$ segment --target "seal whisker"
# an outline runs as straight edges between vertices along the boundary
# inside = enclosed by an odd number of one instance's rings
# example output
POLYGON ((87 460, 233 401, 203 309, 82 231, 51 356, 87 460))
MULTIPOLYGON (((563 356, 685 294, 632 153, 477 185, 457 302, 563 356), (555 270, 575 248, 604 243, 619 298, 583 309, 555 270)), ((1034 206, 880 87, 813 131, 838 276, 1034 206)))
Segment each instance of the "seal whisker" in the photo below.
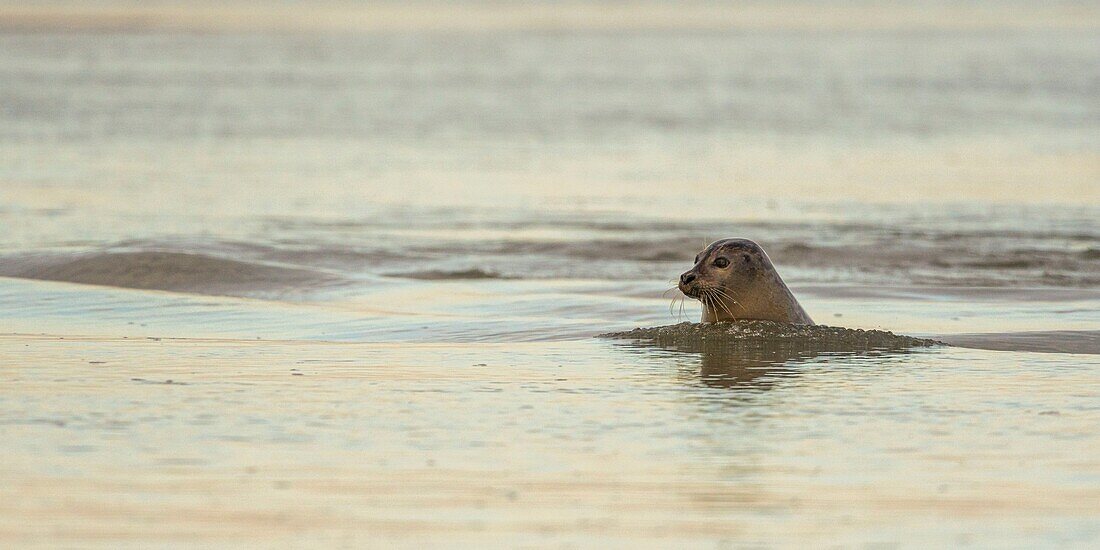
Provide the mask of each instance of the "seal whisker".
POLYGON ((675 310, 676 304, 679 299, 681 311, 683 306, 682 307, 683 301, 687 298, 683 295, 679 296, 675 296, 670 300, 669 307, 669 313, 670 317, 676 317, 675 310))
POLYGON ((741 306, 740 302, 733 296, 730 294, 733 294, 733 290, 725 289, 719 287, 715 287, 714 290, 724 297, 728 299, 738 306, 741 306))
POLYGON ((718 296, 715 292, 715 289, 711 288, 708 291, 708 301, 712 315, 712 318, 717 322, 719 315, 719 309, 720 301, 718 296))
MULTIPOLYGON (((673 315, 673 308, 676 301, 677 297, 673 297, 670 301, 669 306, 669 314, 671 318, 673 315)), ((663 299, 667 297, 668 293, 674 290, 677 290, 677 286, 664 291, 661 296, 663 299)))
POLYGON ((713 312, 712 317, 716 323, 719 319, 720 307, 724 308, 725 307, 718 295, 712 290, 710 295, 711 299, 712 309, 713 312))
MULTIPOLYGON (((723 290, 719 288, 714 288, 716 293, 723 298, 727 299, 743 309, 744 307, 738 301, 728 294, 723 290)), ((729 313, 733 316, 732 312, 729 313)), ((727 309, 728 312, 728 306, 727 309)))
POLYGON ((703 291, 702 295, 704 298, 704 304, 712 319, 717 319, 717 310, 714 306, 714 296, 712 293, 712 289, 707 288, 703 291))
POLYGON ((731 301, 736 305, 744 309, 739 302, 730 296, 726 291, 726 290, 720 287, 711 287, 710 290, 715 297, 718 304, 728 313, 731 318, 736 319, 737 317, 725 302, 725 300, 731 301))
POLYGON ((723 298, 731 302, 735 305, 744 309, 741 303, 728 293, 724 290, 719 288, 714 289, 718 295, 723 298))
MULTIPOLYGON (((730 315, 730 317, 735 319, 736 317, 725 303, 723 300, 719 299, 715 301, 717 301, 719 305, 721 305, 724 310, 730 315)), ((715 288, 714 290, 716 295, 725 296, 720 289, 715 288)), ((735 305, 738 302, 734 301, 735 305)), ((733 299, 729 298, 731 300, 733 299)))

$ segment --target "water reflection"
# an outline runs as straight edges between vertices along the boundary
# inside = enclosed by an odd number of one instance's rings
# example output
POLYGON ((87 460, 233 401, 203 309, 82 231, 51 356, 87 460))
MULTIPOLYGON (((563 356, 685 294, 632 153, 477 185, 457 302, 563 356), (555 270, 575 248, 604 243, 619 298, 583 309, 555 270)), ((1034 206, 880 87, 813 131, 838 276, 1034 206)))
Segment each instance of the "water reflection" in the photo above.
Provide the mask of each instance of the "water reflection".
POLYGON ((766 391, 786 377, 797 375, 796 366, 818 356, 814 351, 783 344, 772 346, 761 343, 748 346, 731 345, 727 342, 704 342, 693 351, 686 349, 676 350, 701 354, 700 379, 706 386, 728 388, 752 388, 766 391))

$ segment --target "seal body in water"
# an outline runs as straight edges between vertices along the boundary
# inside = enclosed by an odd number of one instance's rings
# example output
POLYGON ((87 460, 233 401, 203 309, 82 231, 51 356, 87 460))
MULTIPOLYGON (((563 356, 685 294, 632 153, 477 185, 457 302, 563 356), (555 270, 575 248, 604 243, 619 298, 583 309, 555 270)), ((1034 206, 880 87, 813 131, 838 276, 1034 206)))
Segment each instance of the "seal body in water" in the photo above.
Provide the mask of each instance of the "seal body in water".
POLYGON ((681 275, 678 287, 686 296, 699 300, 703 305, 702 323, 709 323, 742 319, 765 320, 783 323, 813 325, 813 321, 799 303, 776 271, 770 259, 761 247, 751 240, 743 239, 723 239, 711 244, 695 258, 695 263, 692 269, 681 275))

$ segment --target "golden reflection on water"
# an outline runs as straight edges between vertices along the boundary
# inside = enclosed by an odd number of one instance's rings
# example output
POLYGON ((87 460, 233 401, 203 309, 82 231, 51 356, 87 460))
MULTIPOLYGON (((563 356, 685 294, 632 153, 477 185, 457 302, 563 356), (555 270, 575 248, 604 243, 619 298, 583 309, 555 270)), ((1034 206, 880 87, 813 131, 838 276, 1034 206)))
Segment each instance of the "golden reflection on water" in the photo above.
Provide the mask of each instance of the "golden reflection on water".
POLYGON ((532 543, 707 544, 726 538, 765 543, 823 540, 854 544, 921 540, 936 546, 966 540, 1012 544, 1023 533, 1035 540, 1084 540, 1099 509, 1096 485, 1075 483, 1076 476, 1100 473, 1096 426, 1097 361, 1083 355, 1078 368, 1050 369, 1058 357, 941 349, 844 359, 801 349, 767 349, 736 355, 720 348, 658 352, 599 341, 509 345, 349 344, 239 340, 169 340, 0 336, 1 432, 7 444, 0 474, 0 542, 24 548, 40 542, 117 547, 175 543, 226 546, 271 542, 324 545, 428 542, 434 544, 532 543))

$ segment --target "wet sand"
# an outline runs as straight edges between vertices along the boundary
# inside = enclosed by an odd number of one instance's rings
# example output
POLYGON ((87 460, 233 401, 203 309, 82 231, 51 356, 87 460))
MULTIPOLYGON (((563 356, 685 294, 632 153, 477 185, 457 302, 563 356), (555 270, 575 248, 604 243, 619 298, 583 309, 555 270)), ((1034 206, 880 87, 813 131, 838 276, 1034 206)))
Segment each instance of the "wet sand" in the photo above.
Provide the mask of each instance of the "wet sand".
MULTIPOLYGON (((4 397, 0 402, 0 430, 7 444, 0 472, 0 543, 17 547, 97 547, 299 545, 605 544, 711 546, 725 541, 782 546, 808 540, 837 544, 1028 545, 1080 545, 1095 538, 1100 488, 1079 479, 1099 472, 1096 398, 1100 361, 1081 357, 1074 369, 1056 369, 1041 376, 1011 366, 998 353, 943 349, 847 367, 812 362, 740 387, 710 386, 697 373, 697 358, 657 359, 596 341, 516 345, 333 344, 316 342, 33 336, 0 336, 4 397)), ((1034 365, 1046 357, 1016 354, 1034 365)))

